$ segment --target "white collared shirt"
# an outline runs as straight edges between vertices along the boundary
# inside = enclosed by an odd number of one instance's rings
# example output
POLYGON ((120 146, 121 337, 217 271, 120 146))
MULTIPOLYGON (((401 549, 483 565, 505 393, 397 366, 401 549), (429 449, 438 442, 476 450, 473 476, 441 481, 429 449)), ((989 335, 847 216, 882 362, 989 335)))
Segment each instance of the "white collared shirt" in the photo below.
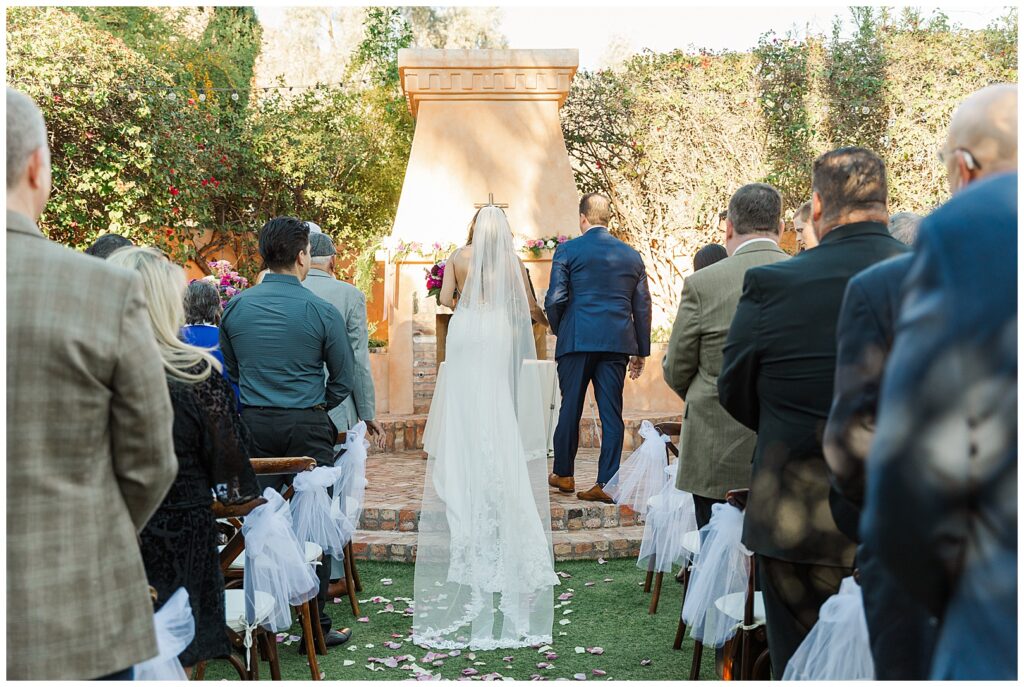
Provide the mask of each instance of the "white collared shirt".
POLYGON ((773 239, 764 237, 759 237, 757 238, 749 239, 736 248, 734 254, 744 247, 745 247, 756 242, 770 242, 775 245, 779 245, 777 241, 773 239))

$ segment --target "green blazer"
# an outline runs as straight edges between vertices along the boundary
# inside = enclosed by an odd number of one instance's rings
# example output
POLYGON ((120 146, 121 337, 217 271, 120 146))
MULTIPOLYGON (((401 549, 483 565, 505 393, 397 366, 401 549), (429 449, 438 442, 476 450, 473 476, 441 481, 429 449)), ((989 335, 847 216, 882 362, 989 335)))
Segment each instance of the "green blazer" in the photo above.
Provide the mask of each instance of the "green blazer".
POLYGON ((756 443, 756 434, 732 418, 719 404, 717 382, 722 360, 722 351, 741 293, 745 273, 750 268, 784 260, 790 257, 774 243, 767 241, 753 241, 741 245, 733 255, 694 273, 685 280, 680 304, 663 364, 664 380, 685 402, 680 443, 680 459, 676 487, 704 497, 722 499, 728 490, 750 487, 751 463, 756 443))

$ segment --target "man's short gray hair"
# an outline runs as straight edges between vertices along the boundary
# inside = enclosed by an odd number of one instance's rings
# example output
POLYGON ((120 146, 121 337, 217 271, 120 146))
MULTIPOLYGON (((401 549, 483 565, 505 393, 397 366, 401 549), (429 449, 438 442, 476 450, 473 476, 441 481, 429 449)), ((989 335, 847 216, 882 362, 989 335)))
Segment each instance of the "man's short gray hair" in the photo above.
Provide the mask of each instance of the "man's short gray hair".
POLYGON ((43 148, 48 150, 46 126, 42 113, 33 101, 26 94, 7 86, 6 108, 7 106, 6 123, 7 128, 6 139, 7 153, 6 168, 8 189, 14 189, 20 181, 30 156, 38 149, 43 148))
POLYGON ((923 218, 919 215, 913 212, 903 211, 890 216, 888 226, 889 231, 892 236, 906 245, 911 246, 915 243, 917 237, 919 225, 923 218))

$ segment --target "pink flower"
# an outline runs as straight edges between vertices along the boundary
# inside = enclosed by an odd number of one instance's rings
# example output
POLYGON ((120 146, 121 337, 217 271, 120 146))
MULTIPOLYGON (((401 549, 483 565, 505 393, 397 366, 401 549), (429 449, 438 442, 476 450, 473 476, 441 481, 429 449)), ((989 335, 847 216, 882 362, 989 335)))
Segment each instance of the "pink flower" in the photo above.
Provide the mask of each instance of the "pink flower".
POLYGON ((567 236, 563 235, 559 235, 557 239, 558 243, 564 243, 568 241, 569 240, 567 236))
POLYGON ((221 277, 220 281, 220 285, 223 286, 229 286, 231 282, 229 276, 225 275, 221 277))

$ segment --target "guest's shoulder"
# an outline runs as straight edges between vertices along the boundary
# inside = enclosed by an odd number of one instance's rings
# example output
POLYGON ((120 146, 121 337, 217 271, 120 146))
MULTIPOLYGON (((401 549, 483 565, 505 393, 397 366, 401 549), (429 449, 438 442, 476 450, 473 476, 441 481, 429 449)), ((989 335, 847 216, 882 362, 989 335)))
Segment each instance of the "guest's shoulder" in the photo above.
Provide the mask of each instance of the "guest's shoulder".
POLYGON ((993 176, 971 184, 935 210, 922 221, 919 235, 933 241, 952 242, 962 240, 964 221, 970 222, 972 236, 995 229, 994 225, 1005 225, 1009 222, 1016 224, 1018 203, 1017 192, 1017 172, 993 176))
POLYGON ((908 252, 884 260, 868 267, 857 274, 850 281, 851 285, 869 291, 879 285, 900 281, 906 276, 914 257, 913 252, 908 252))

